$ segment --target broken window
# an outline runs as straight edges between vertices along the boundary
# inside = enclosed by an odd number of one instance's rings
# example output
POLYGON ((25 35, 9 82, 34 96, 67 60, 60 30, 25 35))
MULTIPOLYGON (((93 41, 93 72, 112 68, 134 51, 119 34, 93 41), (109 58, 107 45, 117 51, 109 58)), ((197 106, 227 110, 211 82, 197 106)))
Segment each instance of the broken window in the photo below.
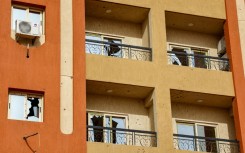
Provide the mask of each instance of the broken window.
POLYGON ((182 46, 174 45, 170 45, 170 50, 173 52, 169 53, 170 63, 170 64, 177 65, 187 66, 191 67, 204 68, 208 68, 208 60, 205 56, 209 55, 208 54, 208 50, 206 49, 197 48, 191 47, 182 46))
POLYGON ((94 128, 88 128, 88 140, 94 142, 101 142, 119 144, 125 144, 127 143, 126 139, 127 133, 123 131, 117 130, 118 129, 123 129, 127 128, 127 118, 128 117, 109 114, 108 114, 88 113, 88 124, 94 128), (102 128, 105 127, 107 128, 102 128))
POLYGON ((105 47, 105 51, 108 56, 122 57, 122 55, 121 46, 116 44, 120 44, 123 42, 119 39, 104 37, 104 41, 107 42, 108 42, 111 44, 107 44, 103 47, 105 47))
POLYGON ((85 35, 86 41, 86 53, 95 54, 110 56, 119 57, 123 57, 123 55, 122 48, 120 44, 122 43, 122 39, 115 37, 110 37, 95 33, 86 32, 86 37, 85 35), (106 43, 106 44, 104 43, 105 41, 106 43))
POLYGON ((43 97, 42 95, 30 94, 26 93, 12 92, 9 95, 9 100, 8 117, 9 119, 18 120, 30 121, 37 122, 41 122, 43 121, 42 116, 43 97))
POLYGON ((118 131, 114 129, 116 128, 125 129, 126 127, 126 119, 125 117, 121 117, 113 116, 106 115, 106 122, 105 120, 106 127, 114 128, 111 130, 107 130, 106 133, 107 131, 106 137, 107 135, 106 141, 107 139, 108 143, 122 144, 126 144, 127 137, 126 139, 127 133, 126 133, 122 131, 118 131))

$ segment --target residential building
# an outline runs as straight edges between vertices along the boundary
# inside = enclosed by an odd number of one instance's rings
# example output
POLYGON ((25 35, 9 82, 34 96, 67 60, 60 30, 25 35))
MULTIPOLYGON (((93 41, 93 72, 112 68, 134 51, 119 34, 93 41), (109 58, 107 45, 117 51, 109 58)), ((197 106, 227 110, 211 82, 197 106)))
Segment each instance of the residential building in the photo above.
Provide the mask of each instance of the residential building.
POLYGON ((153 0, 132 1, 128 0, 54 0, 50 1, 40 0, 14 0, 10 1, 0 0, 0 49, 2 53, 0 57, 0 113, 0 133, 2 137, 0 141, 0 152, 7 153, 27 152, 56 153, 95 153, 99 152, 116 153, 124 152, 151 153, 165 152, 169 153, 208 152, 231 153, 243 153, 245 135, 243 134, 245 114, 243 114, 244 84, 243 48, 245 38, 243 24, 245 9, 244 1, 214 0, 153 0))

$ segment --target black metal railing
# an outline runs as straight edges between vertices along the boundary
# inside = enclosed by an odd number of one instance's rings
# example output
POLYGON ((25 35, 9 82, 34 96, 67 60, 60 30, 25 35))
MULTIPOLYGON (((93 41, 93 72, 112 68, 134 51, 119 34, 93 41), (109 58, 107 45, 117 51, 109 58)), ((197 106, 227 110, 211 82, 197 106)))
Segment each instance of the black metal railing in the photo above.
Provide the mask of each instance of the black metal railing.
POLYGON ((173 141, 175 150, 176 149, 182 150, 197 151, 203 152, 222 153, 239 153, 239 142, 236 140, 232 140, 213 138, 206 137, 194 136, 178 134, 174 134, 174 139, 173 141))
POLYGON ((188 54, 183 52, 169 51, 168 52, 168 63, 170 64, 183 66, 187 66, 201 68, 218 70, 223 71, 229 71, 230 69, 229 63, 229 59, 225 58, 216 57, 208 56, 197 54, 188 54))
POLYGON ((129 45, 117 43, 108 42, 95 40, 86 39, 86 53, 95 54, 101 55, 110 56, 121 58, 134 59, 134 60, 151 61, 152 59, 152 50, 151 48, 136 46, 129 45))
POLYGON ((94 142, 98 142, 109 143, 125 145, 131 145, 149 147, 156 147, 157 145, 157 136, 156 132, 147 131, 135 130, 125 129, 117 128, 113 128, 97 126, 87 126, 87 141, 94 142))

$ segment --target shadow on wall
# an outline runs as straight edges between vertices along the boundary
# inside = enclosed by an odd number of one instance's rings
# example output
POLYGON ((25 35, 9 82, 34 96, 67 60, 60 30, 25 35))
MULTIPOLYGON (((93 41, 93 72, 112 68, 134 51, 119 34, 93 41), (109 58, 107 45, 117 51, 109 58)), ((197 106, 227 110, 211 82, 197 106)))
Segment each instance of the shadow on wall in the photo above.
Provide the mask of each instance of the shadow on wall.
POLYGON ((107 33, 107 34, 124 36, 138 38, 142 38, 142 25, 137 23, 132 23, 124 21, 118 21, 107 19, 94 17, 86 16, 86 30, 91 31, 102 33, 107 33))
POLYGON ((167 28, 167 42, 175 43, 180 44, 184 44, 192 46, 201 46, 201 47, 217 49, 217 45, 219 40, 220 40, 220 36, 208 34, 191 31, 187 31, 178 29, 171 28, 167 28))
POLYGON ((87 108, 93 110, 97 110, 109 112, 114 112, 126 114, 132 114, 143 115, 147 115, 148 117, 148 108, 145 108, 145 103, 143 100, 139 99, 130 98, 111 96, 103 95, 91 94, 87 94, 87 108))

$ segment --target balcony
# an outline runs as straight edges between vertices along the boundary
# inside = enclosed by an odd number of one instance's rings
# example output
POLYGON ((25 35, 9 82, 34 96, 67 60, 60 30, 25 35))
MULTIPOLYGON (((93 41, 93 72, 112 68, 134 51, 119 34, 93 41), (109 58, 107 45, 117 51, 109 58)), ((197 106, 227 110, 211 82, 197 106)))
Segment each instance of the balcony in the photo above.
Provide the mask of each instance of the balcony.
POLYGON ((184 52, 170 51, 168 51, 168 63, 170 64, 182 66, 187 66, 191 67, 208 69, 224 71, 229 71, 230 69, 229 63, 229 59, 225 58, 216 57, 203 55, 200 53, 199 54, 197 53, 188 54, 184 52))
POLYGON ((155 132, 155 128, 153 104, 153 97, 154 88, 123 84, 114 83, 97 81, 87 80, 86 82, 87 94, 86 92, 87 104, 87 141, 92 143, 97 142, 106 144, 119 145, 126 145, 146 147, 157 147, 157 133, 155 132))
POLYGON ((213 70, 226 71, 230 70, 229 64, 229 60, 227 57, 225 41, 224 32, 223 28, 225 20, 192 15, 172 12, 165 11, 166 23, 167 45, 167 54, 168 64, 173 65, 186 66, 194 68, 200 68, 213 70))
POLYGON ((194 136, 178 134, 174 134, 174 139, 173 141, 175 150, 176 149, 181 150, 196 151, 203 152, 222 153, 239 153, 239 142, 236 140, 221 139, 215 138, 206 137, 194 136))
POLYGON ((144 131, 140 130, 136 130, 117 128, 102 127, 96 126, 87 126, 87 141, 92 142, 97 142, 108 143, 124 145, 131 145, 147 147, 156 147, 157 145, 157 136, 156 132, 144 131))
POLYGON ((239 153, 239 143, 236 139, 233 110, 232 107, 232 97, 230 96, 218 95, 203 93, 192 92, 188 91, 170 89, 171 99, 171 105, 173 128, 173 144, 175 149, 179 150, 194 151, 204 152, 227 153, 239 153))
POLYGON ((150 37, 149 12, 148 8, 137 7, 128 5, 124 5, 116 3, 101 1, 90 0, 85 2, 86 8, 85 12, 86 36, 86 53, 99 55, 103 55, 109 57, 113 57, 145 61, 152 61, 152 51, 150 47, 150 37))
POLYGON ((151 48, 136 46, 123 44, 117 43, 108 42, 95 40, 90 39, 86 39, 86 53, 100 55, 109 56, 113 57, 131 59, 136 60, 151 61, 152 59, 152 52, 151 48))

